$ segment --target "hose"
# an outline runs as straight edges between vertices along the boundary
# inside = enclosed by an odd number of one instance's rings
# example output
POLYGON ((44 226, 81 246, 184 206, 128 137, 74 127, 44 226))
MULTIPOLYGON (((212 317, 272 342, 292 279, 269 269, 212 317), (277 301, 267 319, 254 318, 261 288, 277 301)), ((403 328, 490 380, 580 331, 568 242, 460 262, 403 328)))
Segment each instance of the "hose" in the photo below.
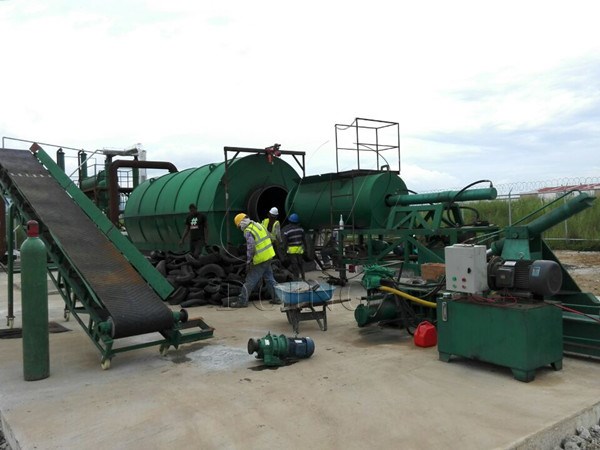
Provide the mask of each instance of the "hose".
POLYGON ((380 286, 378 289, 382 291, 392 293, 396 295, 400 296, 406 299, 422 305, 431 308, 437 308, 437 303, 427 301, 411 295, 393 288, 388 287, 384 286, 380 286))

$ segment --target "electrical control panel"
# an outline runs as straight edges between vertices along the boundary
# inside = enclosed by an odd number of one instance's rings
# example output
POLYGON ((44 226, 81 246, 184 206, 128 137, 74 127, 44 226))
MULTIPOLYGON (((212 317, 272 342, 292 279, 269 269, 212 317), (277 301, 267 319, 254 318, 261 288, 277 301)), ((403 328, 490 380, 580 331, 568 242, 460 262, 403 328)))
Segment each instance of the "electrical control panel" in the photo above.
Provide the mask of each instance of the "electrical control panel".
POLYGON ((480 245, 456 244, 445 248, 446 289, 451 291, 475 294, 479 294, 488 290, 487 273, 487 269, 486 246, 480 245))

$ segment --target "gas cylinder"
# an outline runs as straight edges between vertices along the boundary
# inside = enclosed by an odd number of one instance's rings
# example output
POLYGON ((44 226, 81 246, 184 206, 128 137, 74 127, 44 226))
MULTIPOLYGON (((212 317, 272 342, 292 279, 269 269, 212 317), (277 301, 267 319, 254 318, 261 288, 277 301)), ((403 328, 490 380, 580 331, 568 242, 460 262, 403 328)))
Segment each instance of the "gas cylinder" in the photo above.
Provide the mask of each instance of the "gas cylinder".
POLYGON ((23 356, 24 378, 27 382, 42 379, 49 377, 49 335, 48 318, 47 259, 46 247, 39 237, 39 226, 37 221, 31 220, 27 223, 27 238, 21 246, 21 278, 23 345, 23 356))

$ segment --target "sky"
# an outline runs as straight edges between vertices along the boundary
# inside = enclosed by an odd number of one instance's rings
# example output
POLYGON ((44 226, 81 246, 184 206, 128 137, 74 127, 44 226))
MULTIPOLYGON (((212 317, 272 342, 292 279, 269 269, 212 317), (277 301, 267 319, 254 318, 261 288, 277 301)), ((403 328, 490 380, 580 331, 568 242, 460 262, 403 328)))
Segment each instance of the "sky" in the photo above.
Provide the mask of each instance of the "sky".
MULTIPOLYGON (((223 146, 264 148, 278 142, 286 150, 306 151, 307 175, 336 171, 336 124, 351 124, 356 117, 399 123, 400 158, 395 150, 383 154, 413 192, 460 188, 480 180, 491 180, 495 186, 509 186, 546 180, 551 185, 575 178, 600 183, 600 33, 597 26, 600 4, 595 1, 359 1, 280 1, 36 0, 0 0, 0 135, 84 149, 125 148, 140 142, 151 160, 172 162, 180 169, 223 161, 223 146)), ((355 153, 341 152, 339 171, 357 168, 355 153)))

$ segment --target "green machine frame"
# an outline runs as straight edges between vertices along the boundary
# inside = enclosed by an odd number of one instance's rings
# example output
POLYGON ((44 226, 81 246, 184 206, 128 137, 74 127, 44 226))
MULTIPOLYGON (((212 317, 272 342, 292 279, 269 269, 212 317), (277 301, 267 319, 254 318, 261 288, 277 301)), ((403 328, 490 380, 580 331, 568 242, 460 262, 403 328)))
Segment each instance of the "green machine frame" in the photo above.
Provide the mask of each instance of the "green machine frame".
POLYGON ((477 239, 497 233, 500 228, 486 223, 465 224, 459 202, 496 198, 497 192, 495 188, 490 188, 456 191, 447 191, 429 194, 401 195, 387 197, 386 204, 391 207, 385 228, 363 229, 349 227, 339 231, 338 252, 343 255, 339 269, 340 277, 343 281, 347 281, 346 264, 360 265, 381 264, 387 261, 402 264, 403 271, 409 271, 416 275, 421 275, 421 265, 427 263, 444 263, 444 246, 477 239), (352 247, 365 248, 362 253, 348 252, 348 246, 352 247), (394 254, 394 249, 401 249, 400 254, 394 254))
MULTIPOLYGON (((56 286, 65 303, 64 317, 67 321, 72 314, 101 353, 101 364, 103 369, 109 368, 111 359, 115 354, 141 348, 159 345, 161 354, 165 354, 170 346, 177 348, 181 344, 209 338, 213 336, 213 328, 207 325, 202 318, 189 319, 186 310, 170 312, 173 316, 173 324, 171 328, 158 331, 164 338, 115 348, 116 339, 111 336, 112 324, 107 320, 107 312, 101 300, 78 270, 76 265, 63 250, 60 243, 47 228, 43 227, 40 235, 57 270, 57 275, 49 269, 50 277, 56 286), (88 321, 84 320, 80 315, 88 315, 88 321)), ((133 245, 85 195, 39 145, 34 144, 31 149, 37 159, 80 208, 126 259, 162 300, 166 300, 174 289, 133 245)), ((26 220, 37 218, 27 200, 12 181, 6 170, 0 170, 0 185, 2 189, 2 195, 9 198, 21 217, 26 220)))

